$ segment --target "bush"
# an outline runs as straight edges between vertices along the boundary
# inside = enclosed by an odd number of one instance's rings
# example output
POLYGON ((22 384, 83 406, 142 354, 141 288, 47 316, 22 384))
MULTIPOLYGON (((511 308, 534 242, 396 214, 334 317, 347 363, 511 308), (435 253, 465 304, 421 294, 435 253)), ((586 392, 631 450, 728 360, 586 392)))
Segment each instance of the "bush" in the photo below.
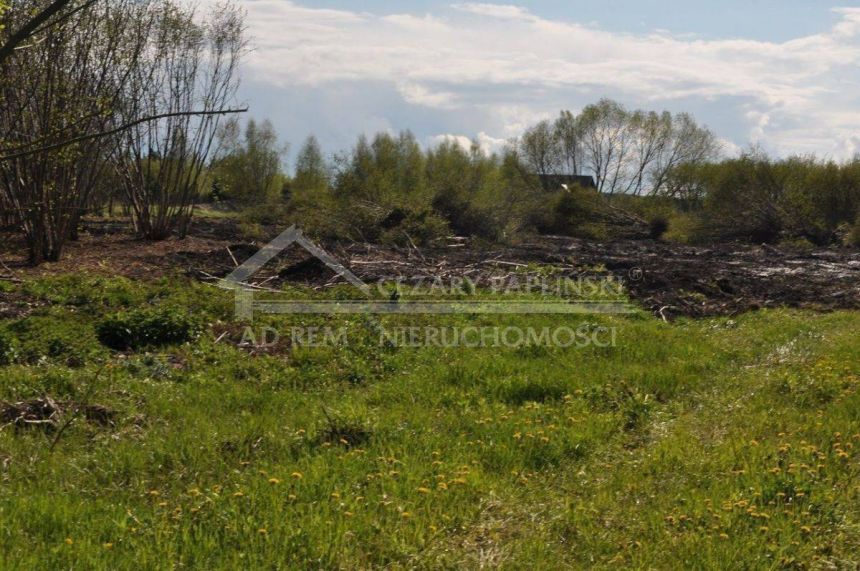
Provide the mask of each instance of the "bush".
POLYGON ((653 216, 648 222, 649 228, 649 235, 652 239, 657 240, 661 239, 668 230, 669 228, 669 221, 665 216, 653 216))
POLYGON ((663 237, 666 241, 684 244, 692 244, 703 239, 702 234, 701 223, 697 215, 678 212, 672 215, 669 220, 668 230, 663 237))
POLYGON ((404 246, 409 245, 410 240, 420 246, 426 245, 437 239, 445 237, 451 232, 446 220, 428 209, 416 211, 396 209, 380 224, 385 230, 381 236, 381 242, 386 243, 391 243, 404 246))
POLYGON ((557 193, 551 198, 548 209, 533 214, 532 222, 539 232, 545 234, 554 234, 584 238, 600 239, 607 233, 603 223, 605 207, 600 196, 596 190, 579 187, 574 187, 567 191, 557 193))
POLYGON ((16 352, 13 339, 8 332, 0 331, 0 366, 11 364, 14 360, 16 356, 16 352))
POLYGON ((846 241, 848 246, 860 248, 860 217, 859 215, 857 221, 851 228, 847 235, 846 241))
POLYGON ((201 330, 201 324, 186 313, 178 309, 163 308, 159 309, 148 309, 116 314, 105 319, 96 326, 96 331, 99 341, 104 345, 115 350, 124 350, 183 343, 194 339, 201 330))

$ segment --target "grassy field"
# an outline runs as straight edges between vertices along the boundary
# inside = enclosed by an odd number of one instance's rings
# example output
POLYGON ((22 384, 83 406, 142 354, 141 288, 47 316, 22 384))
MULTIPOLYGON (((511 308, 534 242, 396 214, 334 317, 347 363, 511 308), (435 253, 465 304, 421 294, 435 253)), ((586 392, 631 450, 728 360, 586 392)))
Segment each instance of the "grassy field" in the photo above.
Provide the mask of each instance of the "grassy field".
MULTIPOLYGON (((856 568, 860 561, 860 361, 860 314, 769 310, 736 317, 664 323, 648 315, 586 317, 589 323, 617 328, 615 347, 559 348, 381 347, 377 320, 361 316, 268 318, 267 324, 348 327, 349 345, 304 349, 283 343, 268 353, 237 346, 242 328, 232 322, 232 298, 226 292, 176 276, 144 284, 118 279, 70 275, 0 285, 6 293, 38 304, 30 315, 1 321, 0 399, 13 402, 49 395, 58 401, 97 403, 117 412, 113 427, 76 418, 62 431, 7 425, 0 432, 0 569, 297 568, 690 568, 707 569, 856 568), (142 307, 174 308, 204 325, 196 341, 117 353, 100 344, 96 330, 112 314, 142 307)), ((513 316, 382 317, 382 324, 581 326, 583 317, 513 316)))

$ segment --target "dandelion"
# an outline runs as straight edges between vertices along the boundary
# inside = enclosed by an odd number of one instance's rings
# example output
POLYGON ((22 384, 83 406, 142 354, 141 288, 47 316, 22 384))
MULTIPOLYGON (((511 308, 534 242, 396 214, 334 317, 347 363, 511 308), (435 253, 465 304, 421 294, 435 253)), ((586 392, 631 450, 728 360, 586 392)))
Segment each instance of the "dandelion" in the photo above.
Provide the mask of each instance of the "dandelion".
POLYGON ((301 479, 303 478, 303 474, 300 472, 294 472, 290 475, 295 479, 301 479))
POLYGON ((189 495, 193 496, 195 497, 200 495, 201 493, 199 489, 198 488, 194 488, 190 490, 189 491, 189 495))
POLYGON ((68 545, 72 545, 74 543, 72 539, 73 538, 68 537, 65 539, 65 543, 68 545))
POLYGON ((447 484, 444 482, 441 482, 437 483, 437 489, 442 490, 447 490, 448 488, 447 484))
POLYGON ((297 496, 293 494, 289 494, 288 497, 288 499, 292 501, 297 499, 297 496))
POLYGON ((406 511, 405 511, 401 513, 401 517, 405 519, 412 517, 412 515, 410 512, 406 511))
POLYGON ((335 499, 340 499, 340 495, 339 492, 336 491, 331 493, 331 497, 335 499))
POLYGON ((354 516, 353 512, 347 511, 346 511, 342 514, 346 517, 350 518, 354 516))
POLYGON ((425 487, 419 487, 416 491, 422 494, 428 494, 432 491, 431 490, 425 487))
POLYGON ((805 526, 805 525, 800 527, 800 531, 805 534, 807 534, 811 533, 812 529, 810 526, 805 526))
POLYGON ((721 539, 726 540, 729 538, 728 534, 724 533, 720 533, 719 536, 721 539))
POLYGON ((240 491, 236 491, 238 492, 233 493, 233 497, 239 498, 244 496, 244 493, 240 491))
POLYGON ((281 480, 280 480, 276 478, 270 478, 268 481, 269 483, 273 485, 277 485, 281 483, 281 480))
POLYGON ((113 548, 113 543, 108 542, 103 544, 103 548, 109 550, 113 548))
POLYGON ((160 493, 158 490, 152 489, 154 490, 151 490, 147 493, 151 496, 156 497, 160 495, 160 493))
POLYGON ((258 529, 258 531, 259 534, 264 536, 268 533, 267 529, 263 528, 258 529))

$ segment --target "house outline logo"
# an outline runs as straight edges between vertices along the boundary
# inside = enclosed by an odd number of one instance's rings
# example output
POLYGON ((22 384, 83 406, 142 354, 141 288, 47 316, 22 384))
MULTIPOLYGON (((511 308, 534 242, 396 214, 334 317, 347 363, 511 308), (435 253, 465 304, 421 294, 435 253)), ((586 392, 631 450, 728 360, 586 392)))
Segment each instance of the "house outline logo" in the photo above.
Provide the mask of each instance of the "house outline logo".
POLYGON ((300 229, 293 225, 259 250, 235 269, 221 281, 221 286, 234 291, 236 295, 236 318, 252 320, 254 311, 254 290, 246 282, 270 261, 293 244, 297 244, 367 296, 371 296, 371 288, 347 268, 340 263, 319 246, 306 237, 300 229))
POLYGON ((346 267, 305 236, 300 229, 292 225, 226 276, 219 284, 224 289, 232 290, 235 295, 235 319, 242 321, 252 321, 256 312, 267 314, 405 314, 453 314, 457 313, 480 314, 537 314, 630 313, 634 310, 628 302, 620 300, 582 300, 573 302, 566 300, 456 300, 422 299, 401 300, 391 297, 385 300, 375 299, 371 288, 346 267), (246 282, 266 264, 292 244, 297 244, 362 293, 363 299, 333 299, 323 300, 263 299, 255 298, 256 293, 265 289, 254 286, 246 282))

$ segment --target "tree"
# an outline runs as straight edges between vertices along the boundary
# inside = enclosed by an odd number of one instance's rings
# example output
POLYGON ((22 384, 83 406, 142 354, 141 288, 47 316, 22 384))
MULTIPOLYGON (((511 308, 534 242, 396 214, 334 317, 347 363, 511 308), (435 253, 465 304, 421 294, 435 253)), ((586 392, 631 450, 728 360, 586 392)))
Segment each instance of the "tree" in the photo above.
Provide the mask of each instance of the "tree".
POLYGON ((664 112, 661 122, 661 135, 663 139, 652 159, 649 169, 650 187, 650 194, 655 195, 664 192, 668 177, 675 168, 681 165, 695 166, 704 164, 717 159, 721 152, 721 148, 714 133, 704 127, 699 126, 691 115, 684 113, 678 115, 673 118, 664 112))
POLYGON ((582 132, 585 166, 593 174, 599 191, 610 196, 629 187, 631 174, 627 168, 633 146, 634 132, 631 128, 630 116, 627 110, 616 102, 603 98, 596 104, 590 105, 583 109, 579 121, 582 132))
POLYGON ((328 191, 330 183, 330 173, 317 139, 313 136, 309 136, 303 145, 296 159, 295 175, 292 182, 292 191, 298 196, 311 198, 316 197, 328 191))
MULTIPOLYGON (((138 61, 143 45, 136 40, 134 24, 136 9, 134 0, 118 0, 96 5, 67 15, 61 24, 39 29, 41 39, 0 62, 0 131, 3 135, 2 147, 41 149, 0 161, 0 190, 25 234, 32 263, 58 259, 66 240, 74 234, 78 220, 105 166, 107 140, 101 139, 85 144, 81 142, 57 146, 58 142, 74 141, 87 134, 104 130, 111 124, 112 110, 118 99, 118 86, 126 69, 138 61)), ((8 10, 5 20, 10 29, 22 30, 32 26, 32 13, 42 14, 38 0, 23 0, 8 10)))
POLYGON ((519 149, 521 158, 532 172, 539 175, 562 174, 562 148, 560 144, 562 138, 552 124, 545 120, 538 123, 524 132, 519 141, 519 149))
POLYGON ((116 123, 134 125, 117 136, 114 160, 132 211, 136 232, 147 239, 165 239, 175 230, 181 238, 185 236, 199 192, 199 186, 215 140, 221 114, 234 98, 238 85, 238 65, 245 48, 243 14, 234 4, 217 5, 202 23, 194 9, 173 0, 154 0, 141 8, 142 13, 153 16, 154 24, 146 38, 145 57, 129 72, 129 79, 124 85, 115 116, 116 123))
POLYGON ((282 177, 281 170, 281 158, 287 147, 279 145, 276 132, 270 121, 266 120, 259 124, 252 119, 246 124, 243 137, 240 133, 238 121, 229 121, 219 133, 220 147, 217 158, 213 161, 212 170, 214 175, 224 187, 224 193, 227 197, 247 203, 262 203, 274 196, 282 177))

